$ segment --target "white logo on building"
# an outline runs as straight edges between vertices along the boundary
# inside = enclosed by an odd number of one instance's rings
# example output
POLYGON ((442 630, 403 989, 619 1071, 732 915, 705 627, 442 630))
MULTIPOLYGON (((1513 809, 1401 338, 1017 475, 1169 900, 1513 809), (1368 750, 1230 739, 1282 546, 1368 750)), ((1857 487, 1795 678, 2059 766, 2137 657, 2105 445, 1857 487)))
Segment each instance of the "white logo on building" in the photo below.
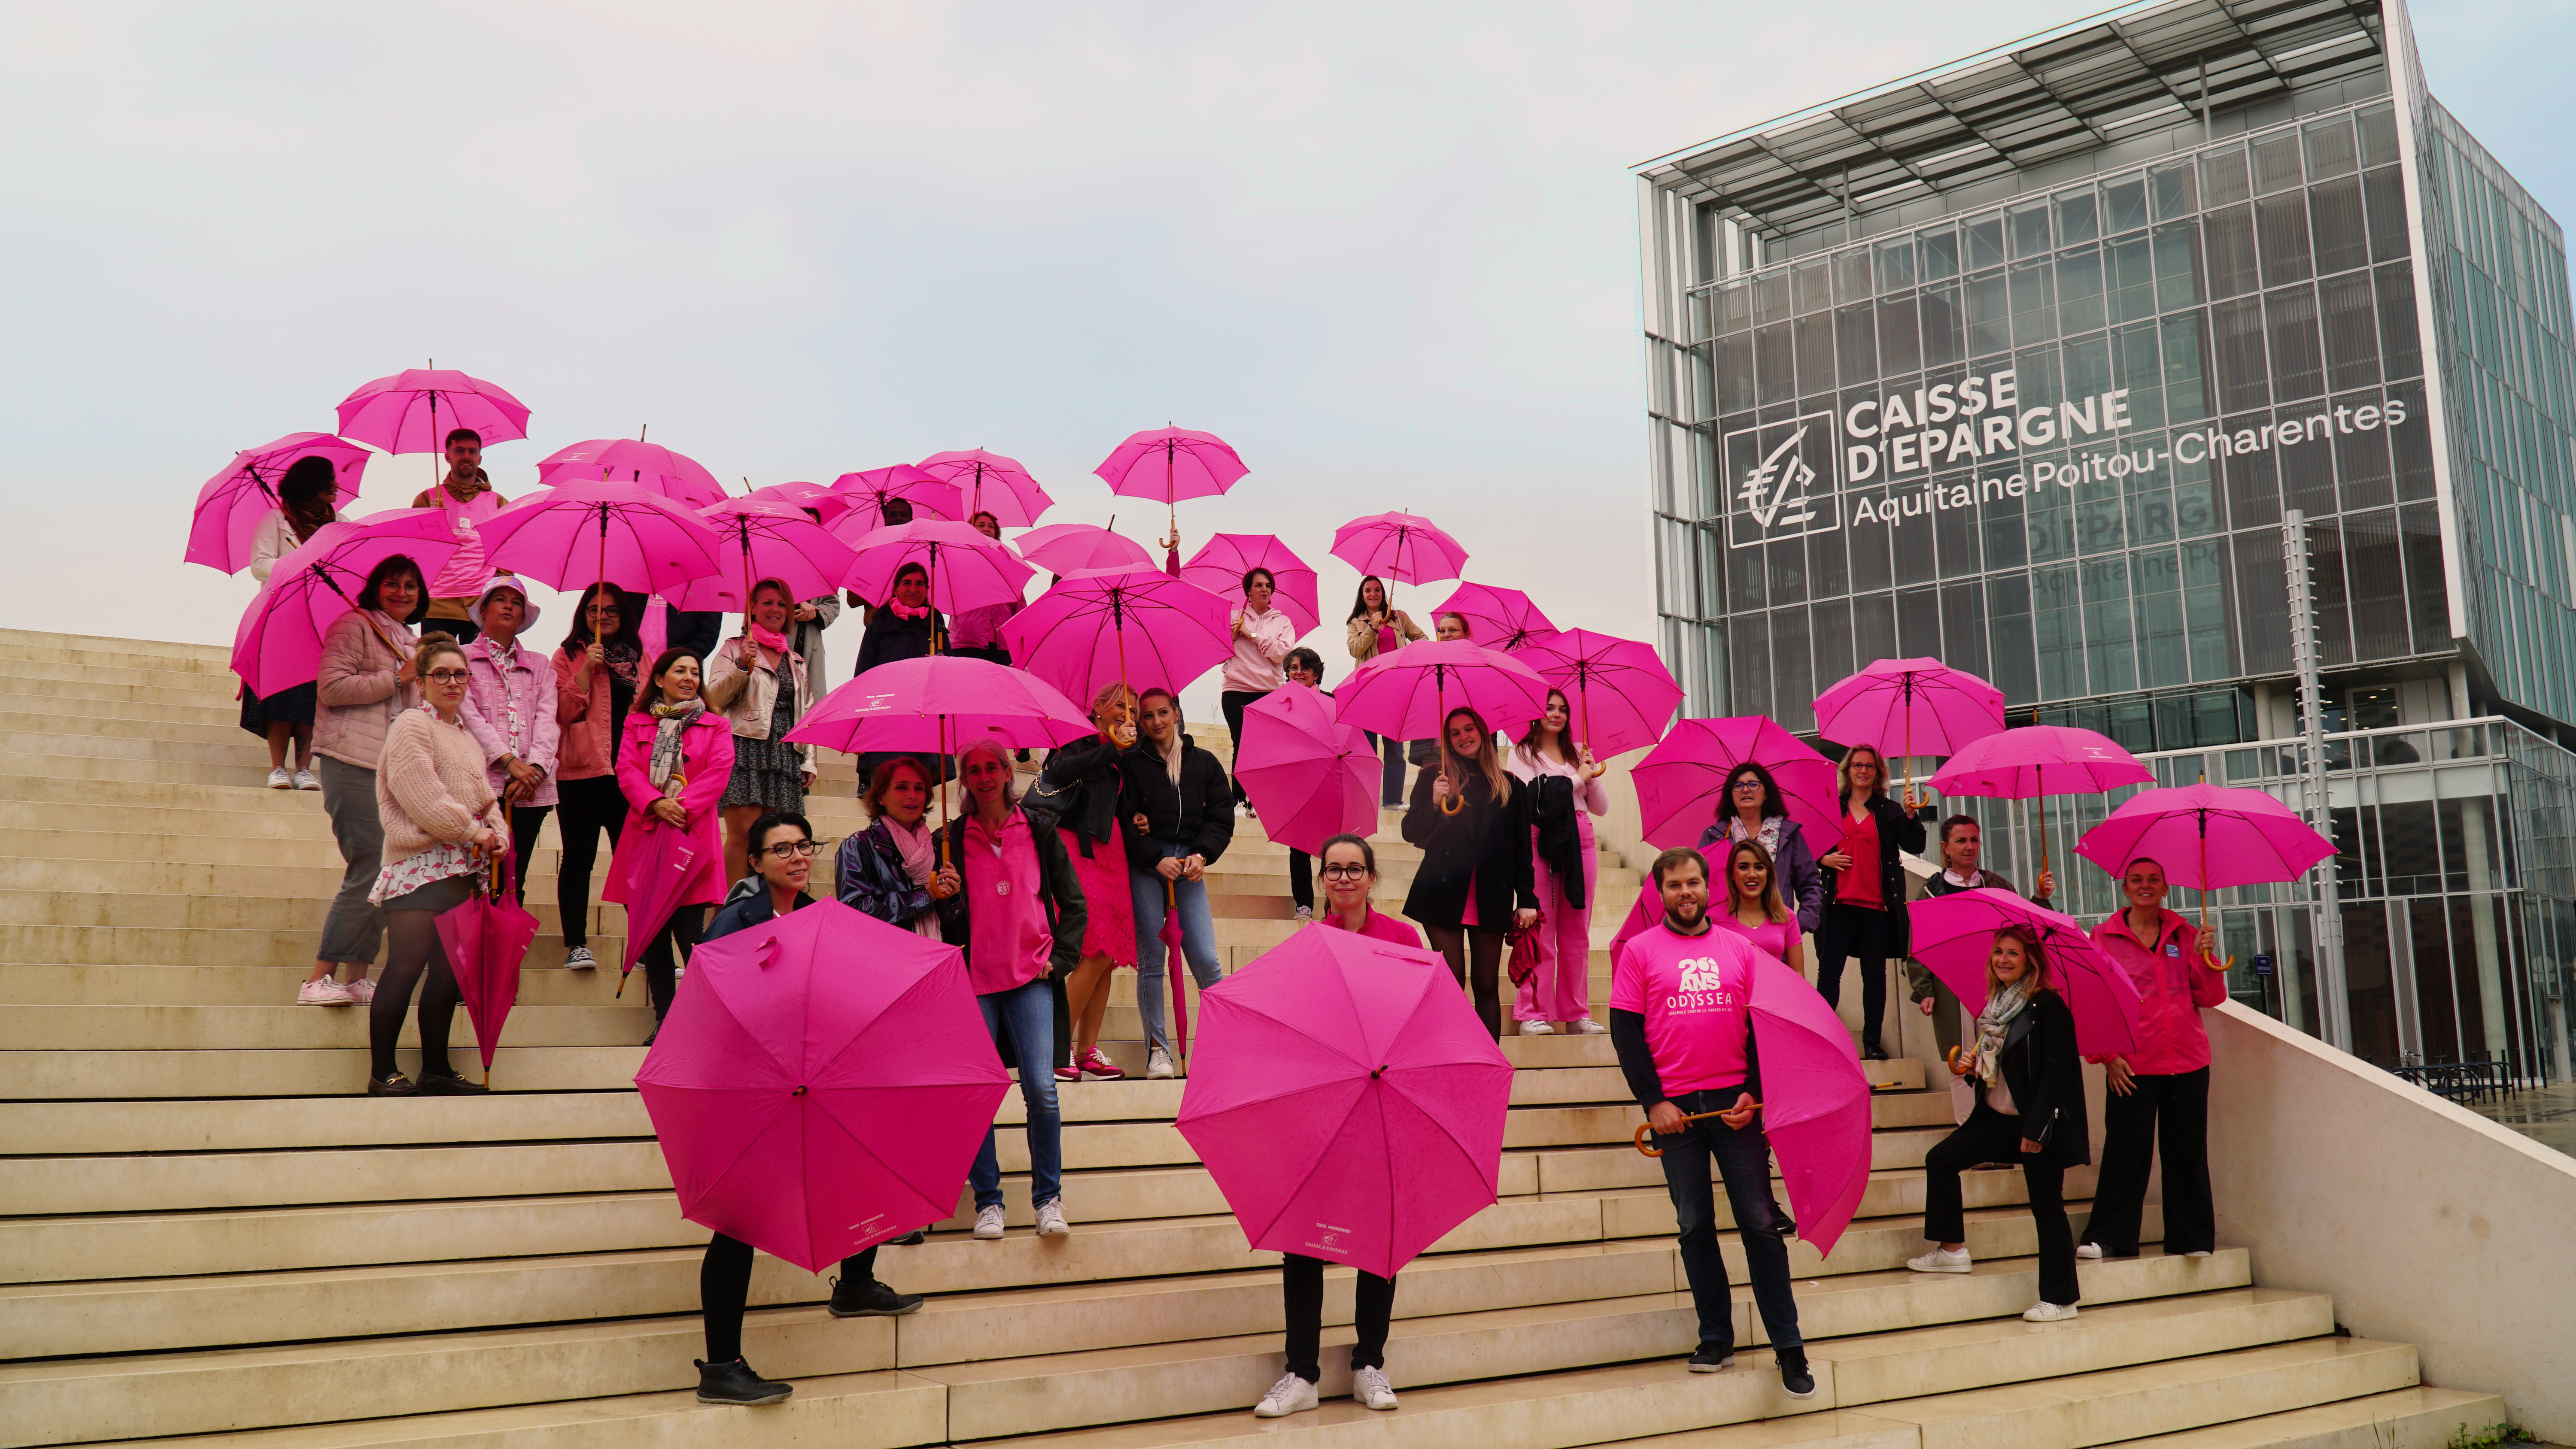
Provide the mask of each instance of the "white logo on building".
POLYGON ((1729 545, 1742 548, 1774 538, 1793 538, 1838 527, 1839 513, 1832 477, 1832 415, 1821 413, 1729 433, 1722 441, 1722 465, 1732 482, 1730 497, 1733 515, 1729 545), (1820 473, 1810 460, 1811 454, 1827 464, 1828 473, 1820 473))

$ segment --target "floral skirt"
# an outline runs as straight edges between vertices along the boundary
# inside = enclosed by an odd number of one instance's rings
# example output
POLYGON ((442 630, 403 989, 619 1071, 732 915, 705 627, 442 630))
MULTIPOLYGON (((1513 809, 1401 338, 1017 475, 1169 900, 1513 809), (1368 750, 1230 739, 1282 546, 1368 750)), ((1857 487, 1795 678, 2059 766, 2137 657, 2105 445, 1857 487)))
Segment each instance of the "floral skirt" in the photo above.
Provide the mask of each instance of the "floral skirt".
POLYGON ((1137 964, 1138 948, 1127 861, 1122 842, 1093 843, 1095 854, 1087 858, 1083 852, 1084 837, 1070 828, 1059 827, 1060 834, 1083 892, 1086 906, 1086 926, 1082 948, 1083 956, 1105 956, 1116 966, 1132 967, 1137 964))
POLYGON ((721 806, 759 806, 766 810, 800 811, 804 810, 803 759, 797 747, 774 740, 754 740, 737 737, 735 762, 721 806))

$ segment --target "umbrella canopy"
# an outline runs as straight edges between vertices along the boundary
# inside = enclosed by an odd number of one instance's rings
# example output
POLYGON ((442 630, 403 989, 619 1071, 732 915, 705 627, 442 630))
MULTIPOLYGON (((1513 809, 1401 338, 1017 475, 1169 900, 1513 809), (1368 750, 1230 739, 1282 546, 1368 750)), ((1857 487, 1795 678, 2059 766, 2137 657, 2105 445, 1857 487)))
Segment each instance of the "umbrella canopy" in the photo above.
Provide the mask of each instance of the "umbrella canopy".
POLYGON ((1476 709, 1492 732, 1511 733, 1543 714, 1548 683, 1519 658, 1467 641, 1422 641, 1389 654, 1381 654, 1355 668, 1336 693, 1336 714, 1340 720, 1397 740, 1439 739, 1447 712, 1463 705, 1476 709))
POLYGON ((371 453, 358 444, 328 433, 303 432, 286 435, 269 443, 237 453, 232 462, 201 486, 195 503, 184 560, 234 574, 249 565, 257 530, 268 514, 280 510, 277 486, 290 466, 304 457, 320 456, 331 461, 343 503, 355 495, 371 453))
POLYGON ((654 1124, 685 1217, 814 1272, 859 1250, 940 1220, 950 1213, 1009 1081, 986 1031, 958 949, 929 941, 827 898, 698 948, 636 1084, 654 1124))
POLYGON ((2154 774, 2127 750, 2102 734, 2079 728, 2035 725, 2009 729, 1980 737, 1959 748, 1930 780, 1943 794, 2008 799, 2026 799, 2071 793, 2101 793, 2133 784, 2153 784, 2154 774))
POLYGON ((866 513, 862 531, 884 526, 884 505, 898 500, 910 504, 918 514, 925 511, 938 519, 961 522, 967 517, 958 488, 931 472, 909 464, 896 465, 842 474, 831 485, 832 494, 845 500, 847 509, 866 513))
POLYGON ((691 581, 723 573, 726 561, 718 533, 685 504, 626 482, 570 482, 518 499, 478 526, 478 533, 493 566, 572 593, 603 577, 639 594, 678 595, 691 581))
POLYGON ((1029 673, 976 658, 945 654, 886 662, 834 689, 817 702, 785 737, 789 743, 811 743, 853 754, 894 751, 956 753, 973 740, 987 739, 1010 748, 1053 748, 1093 734, 1095 726, 1066 696, 1029 673))
POLYGON ((1657 743, 1683 699, 1683 691, 1650 644, 1577 629, 1555 633, 1529 644, 1515 655, 1569 698, 1576 735, 1600 760, 1657 743))
POLYGON ((1310 687, 1290 683, 1268 693, 1245 709, 1243 741, 1233 771, 1260 815, 1267 838, 1312 854, 1320 854, 1324 841, 1339 833, 1373 834, 1378 825, 1378 754, 1358 727, 1338 722, 1332 701, 1310 687))
POLYGON ((1020 535, 1014 545, 1024 559, 1055 574, 1064 574, 1085 570, 1153 567, 1151 555, 1142 545, 1110 529, 1084 523, 1061 523, 1034 528, 1020 535))
POLYGON ((1002 627, 1013 661, 1072 699, 1089 701, 1107 684, 1124 681, 1137 690, 1159 685, 1177 692, 1232 654, 1230 611, 1223 600, 1203 589, 1149 568, 1078 571, 1068 575, 1002 627))
POLYGON ((820 521, 827 527, 853 506, 851 500, 834 492, 826 485, 805 481, 788 481, 752 489, 745 497, 784 503, 802 509, 809 508, 820 514, 820 521))
POLYGON ((1871 1157, 1871 1086, 1859 1063, 1848 1028, 1812 985, 1774 958, 1755 949, 1748 1005, 1764 1100, 1760 1121, 1776 1156, 1800 1237, 1828 1256, 1857 1209, 1867 1184, 1871 1157))
POLYGON ((1972 741, 2004 730, 2002 692, 1981 678, 1927 657, 1878 661, 1829 688, 1815 700, 1819 736, 1846 745, 1868 744, 1906 759, 1918 755, 1951 755, 1972 741))
POLYGON ((1176 1126, 1211 1172, 1255 1250, 1289 1251, 1340 1262, 1389 1278, 1441 1237, 1495 1200, 1512 1069, 1436 955, 1342 931, 1307 929, 1200 995, 1202 1056, 1189 1078, 1176 1126))
POLYGON ((1982 1012, 1988 997, 1987 964, 1996 931, 2007 925, 2024 925, 2040 942, 2050 967, 2051 984, 2074 1015, 2079 1052, 2089 1055, 2134 1054, 2141 999, 2132 977, 2096 944, 2078 921, 2001 889, 1979 888, 1915 900, 1909 907, 1914 957, 1956 993, 1968 1014, 1982 1012))
POLYGON ((539 928, 538 920, 505 889, 511 871, 506 855, 497 862, 487 888, 433 921, 472 1023, 487 1083, 502 1029, 517 998, 521 964, 539 928))
POLYGON ((1053 505, 1050 497, 1027 470, 1014 459, 979 449, 940 452, 920 461, 920 470, 954 487, 961 499, 962 518, 970 519, 976 511, 991 511, 1003 527, 1029 527, 1053 505))
POLYGON ((1118 495, 1140 497, 1168 503, 1222 494, 1249 472, 1232 447, 1214 434, 1172 427, 1135 433, 1125 440, 1093 471, 1118 495))
POLYGON ((1006 545, 963 523, 927 519, 861 533, 855 526, 868 516, 855 509, 842 520, 838 536, 850 544, 855 557, 843 581, 863 598, 881 601, 890 598, 896 574, 907 564, 920 563, 928 573, 931 606, 952 617, 966 609, 1022 601, 1033 570, 1006 545))
POLYGON ((1289 614, 1300 636, 1319 627, 1320 617, 1316 572, 1275 536, 1218 533, 1183 565, 1180 577, 1226 599, 1232 607, 1240 607, 1244 598, 1243 576, 1254 567, 1269 569, 1275 584, 1273 607, 1289 614))
POLYGON ((539 484, 553 486, 573 482, 604 481, 628 482, 644 490, 670 497, 696 508, 721 502, 728 496, 722 482, 695 460, 662 446, 629 439, 591 439, 560 449, 538 463, 539 484))
POLYGON ((461 544, 440 508, 387 510, 359 520, 327 523, 302 545, 277 561, 263 590, 250 604, 237 628, 231 667, 253 694, 267 696, 316 679, 323 635, 334 621, 353 608, 370 572, 387 558, 399 555, 413 559, 425 580, 432 578, 461 544))
POLYGON ((460 426, 477 432, 485 445, 525 438, 529 409, 503 389, 453 369, 411 369, 361 385, 337 406, 340 435, 393 453, 444 452, 446 433, 460 426))
POLYGON ((723 570, 689 585, 673 603, 680 609, 740 612, 747 608, 750 592, 758 580, 774 578, 785 584, 793 601, 833 594, 857 562, 853 550, 793 503, 747 497, 726 500, 698 511, 700 518, 719 535, 723 570))
POLYGON ((1695 845, 1709 823, 1732 809, 1726 794, 1726 778, 1740 763, 1760 763, 1778 786, 1789 818, 1819 838, 1840 839, 1838 788, 1833 764, 1766 716, 1680 720, 1632 770, 1645 840, 1663 849, 1695 845))
POLYGON ((2137 858, 2152 858, 2162 866, 2168 882, 2201 890, 2292 881, 2335 852, 2335 845, 2279 800, 2259 790, 2197 785, 2146 790, 2120 805, 2081 838, 2074 851, 2117 877, 2137 858))
POLYGON ((627 930, 617 994, 621 996, 626 977, 632 973, 645 948, 669 921, 681 895, 700 879, 699 846, 685 828, 675 827, 648 815, 616 841, 602 900, 625 906, 627 930))
POLYGON ((1468 555, 1462 545, 1427 519, 1398 511, 1353 520, 1338 529, 1329 551, 1362 573, 1412 584, 1459 578, 1468 555))
POLYGON ((1516 651, 1555 631, 1555 627, 1522 591, 1478 583, 1463 583, 1432 611, 1434 616, 1456 613, 1469 623, 1471 639, 1504 651, 1516 651))

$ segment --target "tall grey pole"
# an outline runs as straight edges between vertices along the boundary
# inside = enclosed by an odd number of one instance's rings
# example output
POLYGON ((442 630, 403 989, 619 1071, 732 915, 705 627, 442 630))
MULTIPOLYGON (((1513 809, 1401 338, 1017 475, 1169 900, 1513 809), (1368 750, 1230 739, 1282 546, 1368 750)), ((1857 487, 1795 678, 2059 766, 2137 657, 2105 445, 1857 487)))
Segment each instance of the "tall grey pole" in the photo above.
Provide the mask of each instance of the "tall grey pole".
MULTIPOLYGON (((2288 593, 2291 647, 2302 718, 2301 812, 2321 835, 2333 836, 2324 747, 2324 711, 2309 540, 2303 510, 2287 510, 2281 531, 2288 593)), ((2335 857, 2329 856, 2312 871, 2312 939, 2315 958, 2318 1017, 2312 1028, 2319 1039, 2350 1052, 2352 1039, 2335 857)))

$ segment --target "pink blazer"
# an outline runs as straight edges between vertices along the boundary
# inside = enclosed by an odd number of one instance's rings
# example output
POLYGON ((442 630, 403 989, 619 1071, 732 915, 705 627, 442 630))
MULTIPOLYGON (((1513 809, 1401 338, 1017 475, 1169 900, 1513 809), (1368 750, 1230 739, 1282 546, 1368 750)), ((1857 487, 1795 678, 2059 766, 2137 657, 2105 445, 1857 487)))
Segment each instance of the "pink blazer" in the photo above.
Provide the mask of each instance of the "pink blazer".
MULTIPOLYGON (((731 725, 720 712, 710 709, 702 713, 684 735, 681 772, 686 780, 679 802, 690 816, 689 834, 699 846, 698 866, 688 887, 676 904, 721 904, 727 890, 720 805, 729 782, 735 754, 731 725)), ((669 828, 646 814, 646 806, 662 796, 649 777, 658 721, 641 708, 628 716, 616 771, 618 783, 630 806, 620 841, 643 838, 638 833, 669 828)), ((621 850, 613 859, 602 899, 621 903, 628 897, 623 866, 635 853, 621 850)))

